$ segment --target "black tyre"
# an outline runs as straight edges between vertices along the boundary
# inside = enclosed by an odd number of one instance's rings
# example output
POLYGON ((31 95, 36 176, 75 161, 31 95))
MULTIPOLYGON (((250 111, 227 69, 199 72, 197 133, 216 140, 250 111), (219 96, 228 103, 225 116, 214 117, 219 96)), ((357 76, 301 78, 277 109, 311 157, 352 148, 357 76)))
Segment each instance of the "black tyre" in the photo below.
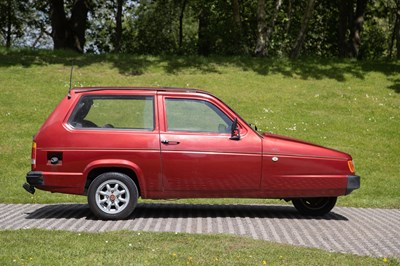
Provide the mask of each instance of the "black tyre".
POLYGON ((127 218, 133 211, 137 205, 138 195, 138 189, 134 182, 131 178, 124 174, 116 172, 108 172, 100 175, 91 183, 88 192, 88 202, 91 210, 98 218, 106 220, 118 220, 127 218))
POLYGON ((337 200, 337 197, 321 197, 319 198, 307 198, 293 199, 292 202, 294 206, 300 213, 304 215, 319 216, 325 215, 331 211, 335 205, 337 200))

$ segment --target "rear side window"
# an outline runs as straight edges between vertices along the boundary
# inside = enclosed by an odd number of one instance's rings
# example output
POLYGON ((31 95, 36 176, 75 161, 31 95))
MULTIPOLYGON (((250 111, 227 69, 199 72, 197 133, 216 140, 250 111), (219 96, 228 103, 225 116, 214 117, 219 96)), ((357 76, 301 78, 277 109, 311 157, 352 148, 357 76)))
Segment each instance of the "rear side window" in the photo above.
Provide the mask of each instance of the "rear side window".
POLYGON ((154 98, 150 96, 85 96, 80 99, 73 112, 68 122, 72 126, 76 128, 102 128, 113 129, 111 128, 122 129, 149 130, 154 130, 154 98))

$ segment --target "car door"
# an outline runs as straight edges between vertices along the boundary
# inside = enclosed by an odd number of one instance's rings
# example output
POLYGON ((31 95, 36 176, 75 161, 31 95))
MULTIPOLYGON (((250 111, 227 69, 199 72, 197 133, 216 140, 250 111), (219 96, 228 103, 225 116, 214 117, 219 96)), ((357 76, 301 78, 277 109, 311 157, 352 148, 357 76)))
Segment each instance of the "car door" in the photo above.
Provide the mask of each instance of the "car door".
POLYGON ((198 192, 202 196, 234 196, 233 192, 258 190, 260 186, 261 172, 261 138, 253 131, 245 127, 240 120, 239 125, 242 135, 239 140, 231 140, 231 125, 234 119, 234 113, 222 103, 213 98, 162 96, 162 109, 164 120, 160 133, 163 182, 164 191, 170 191, 181 192, 181 194, 171 194, 177 197, 194 197, 198 192))

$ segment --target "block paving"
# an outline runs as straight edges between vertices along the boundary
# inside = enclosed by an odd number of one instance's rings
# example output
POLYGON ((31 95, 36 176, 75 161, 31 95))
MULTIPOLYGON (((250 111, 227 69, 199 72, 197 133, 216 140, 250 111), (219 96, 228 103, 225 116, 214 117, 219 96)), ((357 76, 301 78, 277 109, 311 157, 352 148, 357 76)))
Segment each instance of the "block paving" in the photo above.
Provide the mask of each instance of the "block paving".
POLYGON ((11 230, 36 228, 52 230, 64 230, 78 232, 102 232, 116 230, 125 230, 159 232, 168 232, 202 234, 230 234, 274 242, 322 249, 333 252, 347 253, 377 257, 396 258, 400 260, 400 209, 383 209, 335 207, 332 212, 322 217, 310 217, 299 215, 292 206, 286 205, 219 205, 164 203, 140 203, 128 219, 117 221, 106 221, 98 220, 91 212, 87 204, 52 204, 48 205, 34 204, 0 204, 0 230, 11 230))

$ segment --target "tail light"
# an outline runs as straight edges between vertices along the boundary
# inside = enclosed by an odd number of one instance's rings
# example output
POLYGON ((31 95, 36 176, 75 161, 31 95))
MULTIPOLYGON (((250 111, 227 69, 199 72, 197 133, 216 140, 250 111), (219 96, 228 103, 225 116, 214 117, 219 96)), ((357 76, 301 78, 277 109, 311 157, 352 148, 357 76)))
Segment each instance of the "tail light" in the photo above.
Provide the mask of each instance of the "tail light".
POLYGON ((33 141, 32 144, 31 160, 31 167, 33 171, 36 167, 36 156, 37 150, 36 152, 37 146, 37 145, 35 141, 33 141))

